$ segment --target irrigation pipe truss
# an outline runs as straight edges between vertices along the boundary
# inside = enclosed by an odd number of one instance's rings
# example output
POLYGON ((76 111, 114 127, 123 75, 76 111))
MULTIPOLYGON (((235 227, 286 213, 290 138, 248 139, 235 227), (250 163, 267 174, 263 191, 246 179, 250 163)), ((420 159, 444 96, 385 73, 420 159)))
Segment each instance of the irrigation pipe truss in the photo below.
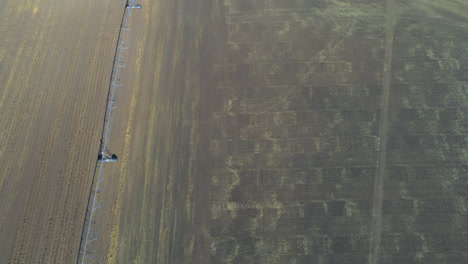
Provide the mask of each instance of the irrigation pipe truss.
MULTIPOLYGON (((134 0, 127 0, 124 12, 124 22, 120 29, 118 42, 113 64, 113 69, 111 75, 111 84, 112 88, 108 97, 106 110, 107 114, 107 119, 104 120, 105 126, 103 133, 104 134, 104 138, 101 148, 101 152, 97 160, 100 162, 99 171, 93 196, 91 210, 85 210, 87 215, 89 211, 89 219, 88 224, 82 257, 82 264, 84 264, 87 258, 90 259, 95 259, 95 257, 87 255, 89 245, 98 239, 98 232, 91 232, 91 228, 94 212, 99 209, 100 209, 101 205, 96 205, 97 200, 96 198, 99 188, 99 183, 103 180, 101 174, 103 167, 103 163, 108 162, 113 162, 117 161, 117 157, 114 155, 110 156, 107 150, 108 136, 111 129, 110 124, 112 110, 117 107, 114 100, 115 88, 122 86, 118 78, 119 68, 124 67, 121 54, 123 49, 128 49, 128 46, 124 42, 125 36, 125 32, 130 30, 127 26, 128 17, 131 9, 141 9, 140 5, 135 3, 134 0)), ((79 263, 82 242, 80 242, 80 247, 79 249, 77 263, 79 263)), ((87 218, 85 215, 85 223, 87 218)), ((91 188, 90 195, 92 191, 92 186, 91 188)))

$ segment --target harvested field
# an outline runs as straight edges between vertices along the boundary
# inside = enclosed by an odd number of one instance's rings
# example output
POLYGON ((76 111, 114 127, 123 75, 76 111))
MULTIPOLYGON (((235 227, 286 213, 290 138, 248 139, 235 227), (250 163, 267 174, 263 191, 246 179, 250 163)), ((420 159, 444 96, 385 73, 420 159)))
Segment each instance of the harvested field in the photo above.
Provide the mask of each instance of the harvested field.
POLYGON ((122 5, 109 0, 96 3, 89 1, 3 1, 0 11, 0 117, 0 242, 0 263, 71 263, 76 260, 87 197, 96 160, 105 101, 109 77, 122 9, 122 5))
MULTIPOLYGON (((100 235, 91 253, 98 263, 345 263, 361 264, 468 263, 468 123, 465 111, 468 107, 468 3, 462 1, 338 0, 323 1, 291 0, 141 0, 142 9, 130 14, 125 67, 119 79, 123 85, 115 97, 119 107, 113 113, 109 149, 120 157, 117 164, 105 164, 103 186, 98 196, 103 208, 91 225, 100 235)), ((0 11, 0 217, 0 263, 77 263, 82 228, 98 152, 113 57, 125 1, 6 1, 0 11)))

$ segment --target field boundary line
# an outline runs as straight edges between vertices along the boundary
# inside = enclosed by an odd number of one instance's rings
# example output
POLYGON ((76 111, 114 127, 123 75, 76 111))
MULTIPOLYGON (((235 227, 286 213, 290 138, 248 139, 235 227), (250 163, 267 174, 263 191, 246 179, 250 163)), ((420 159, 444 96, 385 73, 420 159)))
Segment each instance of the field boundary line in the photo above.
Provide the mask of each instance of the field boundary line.
POLYGON ((395 0, 386 0, 386 26, 385 51, 383 65, 382 92, 381 99, 381 109, 378 135, 380 142, 380 149, 378 155, 376 174, 374 180, 374 187, 371 231, 370 238, 370 244, 368 262, 370 264, 378 264, 381 247, 382 217, 384 177, 386 172, 387 152, 388 130, 388 118, 390 90, 393 50, 393 43, 395 20, 395 0))

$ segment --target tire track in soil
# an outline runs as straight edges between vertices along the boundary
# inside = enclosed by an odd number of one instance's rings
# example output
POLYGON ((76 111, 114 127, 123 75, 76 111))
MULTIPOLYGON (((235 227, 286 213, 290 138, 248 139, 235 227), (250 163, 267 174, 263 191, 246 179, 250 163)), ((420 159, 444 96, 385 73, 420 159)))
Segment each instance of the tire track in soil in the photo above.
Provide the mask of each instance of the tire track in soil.
POLYGON ((370 248, 368 260, 368 264, 377 264, 379 260, 381 245, 382 219, 383 191, 383 182, 386 171, 387 145, 388 133, 388 119, 389 97, 391 78, 391 70, 393 46, 394 29, 395 23, 395 0, 386 0, 386 36, 384 60, 383 67, 382 86, 381 107, 379 128, 380 150, 378 154, 377 167, 374 183, 373 205, 370 244, 370 248))

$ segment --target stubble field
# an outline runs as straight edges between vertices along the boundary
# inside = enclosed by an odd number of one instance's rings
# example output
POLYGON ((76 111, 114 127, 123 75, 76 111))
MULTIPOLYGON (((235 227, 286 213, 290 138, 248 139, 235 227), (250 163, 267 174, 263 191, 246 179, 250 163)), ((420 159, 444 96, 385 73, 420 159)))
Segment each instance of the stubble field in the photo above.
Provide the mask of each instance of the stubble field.
MULTIPOLYGON (((103 188, 99 195, 103 208, 93 224, 100 234, 94 253, 100 263, 451 263, 468 262, 467 144, 468 66, 468 5, 461 1, 364 1, 197 0, 145 1, 130 15, 125 67, 120 78, 124 86, 118 91, 109 148, 120 157, 117 164, 105 164, 103 188)), ((7 1, 0 13, 0 89, 0 263, 76 263, 87 200, 98 151, 114 50, 125 1, 87 2, 7 1)))

